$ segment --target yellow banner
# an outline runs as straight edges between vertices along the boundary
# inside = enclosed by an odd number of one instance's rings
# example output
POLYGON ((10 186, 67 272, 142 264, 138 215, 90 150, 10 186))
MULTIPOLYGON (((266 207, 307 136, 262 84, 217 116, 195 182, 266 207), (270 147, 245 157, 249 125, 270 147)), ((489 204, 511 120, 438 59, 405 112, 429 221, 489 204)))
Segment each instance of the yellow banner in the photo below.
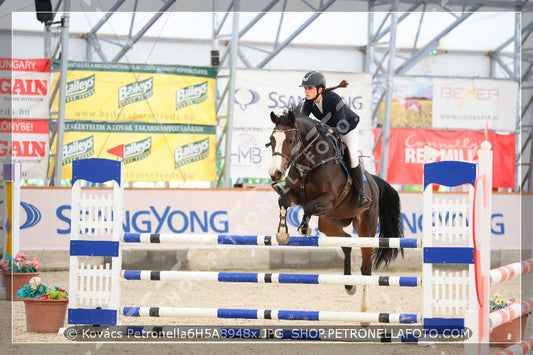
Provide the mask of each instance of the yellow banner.
POLYGON ((212 182, 217 180, 216 169, 216 134, 214 126, 138 123, 124 122, 120 123, 77 121, 66 123, 65 128, 63 151, 63 162, 62 179, 72 179, 72 161, 81 159, 94 158, 117 159, 106 151, 124 143, 124 180, 129 181, 208 181, 212 182))
MULTIPOLYGON (((216 89, 215 85, 216 69, 208 67, 114 63, 69 62, 67 77, 65 119, 70 120, 82 120, 116 122, 127 122, 136 121, 154 123, 192 124, 201 125, 216 125, 215 102, 216 89)), ((54 112, 58 110, 58 94, 53 103, 54 112)), ((60 75, 54 73, 54 85, 60 75)))

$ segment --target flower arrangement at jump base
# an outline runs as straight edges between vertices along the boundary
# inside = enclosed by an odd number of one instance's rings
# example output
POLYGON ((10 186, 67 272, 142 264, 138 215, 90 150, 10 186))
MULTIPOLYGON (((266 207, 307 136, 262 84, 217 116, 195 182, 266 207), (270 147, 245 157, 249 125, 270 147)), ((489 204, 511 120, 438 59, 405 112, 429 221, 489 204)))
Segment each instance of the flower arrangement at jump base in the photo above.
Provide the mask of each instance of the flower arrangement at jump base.
POLYGON ((24 300, 26 316, 26 329, 28 332, 47 333, 56 333, 64 326, 66 313, 68 306, 68 294, 66 290, 57 286, 51 287, 44 285, 39 277, 33 277, 27 285, 17 291, 18 298, 24 300))
POLYGON ((14 273, 31 273, 38 272, 40 259, 37 257, 33 257, 33 260, 30 261, 28 255, 25 255, 23 251, 19 251, 16 255, 14 259, 10 254, 5 254, 5 257, 2 259, 1 264, 2 272, 5 273, 11 272, 14 273))
POLYGON ((39 277, 33 277, 27 285, 17 291, 17 298, 27 298, 44 300, 53 299, 68 299, 68 294, 66 290, 57 286, 51 288, 43 284, 39 277))
POLYGON ((40 275, 39 266, 40 259, 37 256, 32 259, 22 251, 19 251, 14 258, 11 254, 5 254, 0 263, 6 289, 6 300, 16 300, 17 296, 16 291, 28 283, 31 278, 40 275))
MULTIPOLYGON (((491 346, 506 347, 513 343, 518 342, 522 339, 526 324, 527 314, 502 324, 492 329, 490 333, 489 340, 491 346)), ((496 312, 507 307, 512 305, 516 302, 514 298, 508 299, 503 298, 499 293, 494 293, 489 301, 489 312, 496 312)))
POLYGON ((490 311, 493 311, 502 309, 511 305, 515 302, 514 298, 507 300, 503 298, 502 297, 499 293, 495 293, 490 300, 489 304, 490 308, 490 311))

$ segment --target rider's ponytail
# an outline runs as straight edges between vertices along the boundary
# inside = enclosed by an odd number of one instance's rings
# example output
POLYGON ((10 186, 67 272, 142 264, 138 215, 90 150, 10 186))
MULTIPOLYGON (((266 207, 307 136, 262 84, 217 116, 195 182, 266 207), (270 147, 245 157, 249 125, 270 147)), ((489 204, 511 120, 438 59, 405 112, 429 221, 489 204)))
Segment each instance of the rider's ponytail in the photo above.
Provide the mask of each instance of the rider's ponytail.
POLYGON ((349 83, 345 80, 342 80, 338 85, 333 87, 327 88, 325 90, 326 93, 334 90, 338 88, 343 88, 347 87, 349 83))

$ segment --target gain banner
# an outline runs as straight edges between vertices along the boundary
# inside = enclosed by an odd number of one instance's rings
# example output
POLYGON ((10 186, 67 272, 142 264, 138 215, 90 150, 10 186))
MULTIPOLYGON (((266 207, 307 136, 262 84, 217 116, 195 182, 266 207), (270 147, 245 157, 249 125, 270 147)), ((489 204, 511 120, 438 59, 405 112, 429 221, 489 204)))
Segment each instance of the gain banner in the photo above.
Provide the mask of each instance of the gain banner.
POLYGON ((49 85, 49 74, 50 70, 49 65, 49 59, 22 59, 0 58, 0 118, 35 119, 48 119, 50 115, 49 112, 49 102, 50 98, 49 85))
MULTIPOLYGON (((67 77, 66 112, 66 120, 82 120, 114 122, 126 122, 137 121, 153 123, 190 124, 199 125, 216 125, 215 104, 215 85, 216 69, 205 67, 166 65, 114 63, 69 62, 67 77)), ((53 102, 53 108, 57 111, 58 99, 53 102)), ((54 77, 54 83, 58 78, 57 73, 54 77)))
MULTIPOLYGON (((11 163, 16 162, 21 163, 21 177, 24 179, 45 179, 48 167, 49 137, 49 122, 46 120, 0 119, 0 163, 11 163)), ((3 170, 0 174, 2 176, 3 170)))
POLYGON ((65 128, 63 152, 63 166, 62 175, 63 179, 70 179, 72 175, 72 161, 80 159, 95 158, 117 159, 106 151, 124 143, 124 177, 126 181, 216 181, 215 154, 216 139, 215 126, 162 124, 123 122, 100 122, 76 121, 66 123, 65 128))

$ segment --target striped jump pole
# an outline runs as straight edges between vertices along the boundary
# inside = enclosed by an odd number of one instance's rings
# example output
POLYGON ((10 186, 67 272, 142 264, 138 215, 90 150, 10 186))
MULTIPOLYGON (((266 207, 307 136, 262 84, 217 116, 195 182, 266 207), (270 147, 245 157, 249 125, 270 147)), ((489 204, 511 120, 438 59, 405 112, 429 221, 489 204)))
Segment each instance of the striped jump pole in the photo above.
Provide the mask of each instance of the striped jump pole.
POLYGON ((127 306, 121 308, 122 315, 129 317, 202 317, 211 318, 254 319, 286 320, 303 321, 340 321, 370 323, 414 324, 419 322, 420 316, 416 314, 390 313, 345 312, 327 311, 274 310, 264 309, 241 309, 219 308, 191 308, 169 307, 135 307, 127 306))
POLYGON ((531 335, 531 336, 522 340, 522 342, 518 343, 517 343, 494 354, 495 355, 521 355, 526 354, 530 351, 533 350, 533 335, 531 335))
POLYGON ((519 303, 513 304, 500 310, 494 311, 489 314, 489 328, 492 329, 506 323, 523 315, 524 314, 529 313, 533 311, 533 297, 519 303))
POLYGON ((197 281, 259 283, 286 284, 329 284, 352 285, 385 286, 391 286, 412 287, 421 286, 421 277, 387 276, 344 275, 322 274, 303 274, 281 273, 261 273, 239 272, 176 271, 129 270, 122 270, 122 277, 127 280, 175 281, 184 281, 184 280, 197 281))
POLYGON ((490 279, 493 284, 505 281, 509 279, 529 273, 533 271, 533 259, 528 259, 521 262, 514 263, 510 264, 494 269, 490 271, 490 279))
POLYGON ((208 245, 238 245, 261 246, 290 246, 313 247, 357 247, 380 248, 421 248, 421 240, 414 238, 373 238, 365 237, 361 238, 331 237, 304 237, 294 236, 290 237, 287 244, 279 244, 274 236, 266 235, 231 235, 207 234, 203 235, 193 234, 163 234, 141 233, 124 233, 122 242, 130 243, 180 244, 185 245, 197 244, 208 245))

